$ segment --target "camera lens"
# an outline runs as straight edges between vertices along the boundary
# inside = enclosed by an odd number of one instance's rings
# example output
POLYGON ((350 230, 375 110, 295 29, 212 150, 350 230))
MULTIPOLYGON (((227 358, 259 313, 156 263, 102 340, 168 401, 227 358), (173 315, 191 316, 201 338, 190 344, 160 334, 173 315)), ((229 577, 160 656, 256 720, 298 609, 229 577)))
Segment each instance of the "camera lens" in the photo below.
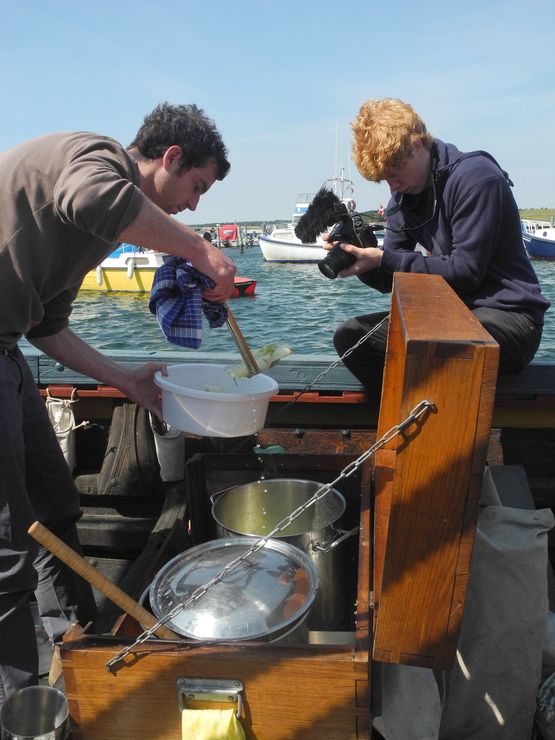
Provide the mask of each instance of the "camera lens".
POLYGON ((335 279, 342 270, 350 266, 356 262, 356 256, 341 249, 340 245, 338 243, 326 256, 324 259, 318 262, 318 266, 323 275, 330 279, 335 279))

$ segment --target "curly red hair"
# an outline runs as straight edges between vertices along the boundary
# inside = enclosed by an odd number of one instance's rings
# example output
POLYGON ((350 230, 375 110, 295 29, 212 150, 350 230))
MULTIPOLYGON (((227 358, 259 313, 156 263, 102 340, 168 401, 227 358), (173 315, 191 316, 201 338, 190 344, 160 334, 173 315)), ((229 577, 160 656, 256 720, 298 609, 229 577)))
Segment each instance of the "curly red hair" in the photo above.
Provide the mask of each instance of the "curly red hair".
POLYGON ((378 182, 384 179, 388 170, 402 166, 411 154, 414 144, 419 140, 429 149, 434 139, 428 132, 424 123, 411 106, 398 99, 385 98, 383 99, 370 99, 363 103, 357 116, 352 123, 353 139, 353 155, 357 169, 365 179, 378 182))

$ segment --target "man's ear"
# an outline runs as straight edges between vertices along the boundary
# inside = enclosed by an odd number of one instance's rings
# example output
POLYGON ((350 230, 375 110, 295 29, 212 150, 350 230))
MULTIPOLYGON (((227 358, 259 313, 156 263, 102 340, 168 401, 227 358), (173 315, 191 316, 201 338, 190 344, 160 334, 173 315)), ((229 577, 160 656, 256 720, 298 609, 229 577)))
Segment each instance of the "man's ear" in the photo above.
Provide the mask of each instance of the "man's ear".
POLYGON ((164 168, 170 172, 175 173, 179 171, 182 153, 182 148, 178 145, 173 145, 168 147, 162 156, 162 164, 164 168))
POLYGON ((422 141, 423 140, 418 139, 413 143, 412 148, 413 154, 420 154, 425 147, 422 141))

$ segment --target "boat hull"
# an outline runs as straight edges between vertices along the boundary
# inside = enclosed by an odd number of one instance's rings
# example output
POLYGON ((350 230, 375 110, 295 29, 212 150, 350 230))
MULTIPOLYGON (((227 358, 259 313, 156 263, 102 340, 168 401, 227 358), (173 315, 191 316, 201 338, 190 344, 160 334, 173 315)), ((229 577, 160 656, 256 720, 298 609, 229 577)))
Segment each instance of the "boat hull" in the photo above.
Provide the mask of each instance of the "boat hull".
POLYGON ((147 268, 135 269, 130 277, 127 269, 117 268, 103 268, 101 272, 91 271, 86 275, 81 286, 81 290, 104 292, 150 292, 152 285, 156 268, 147 268))
POLYGON ((103 260, 99 266, 86 274, 81 286, 81 290, 104 292, 150 292, 156 270, 164 264, 166 256, 159 252, 151 250, 141 250, 134 246, 124 244, 103 260))
MULTIPOLYGON (((149 538, 149 548, 136 558, 133 597, 143 592, 151 577, 172 555, 172 536, 189 530, 194 542, 209 541, 214 530, 208 504, 211 496, 234 485, 275 476, 337 482, 346 501, 346 529, 358 528, 360 534, 340 545, 351 548, 346 559, 345 582, 348 587, 348 620, 336 631, 322 631, 297 644, 170 644, 150 639, 136 645, 126 659, 106 671, 106 665, 142 628, 131 617, 119 615, 106 634, 68 634, 60 650, 70 712, 80 739, 126 740, 138 737, 176 738, 183 722, 175 697, 179 679, 185 677, 203 686, 224 680, 241 687, 243 712, 237 707, 248 739, 371 740, 373 707, 370 680, 373 659, 441 669, 451 667, 463 606, 481 478, 487 451, 496 376, 497 346, 479 325, 458 312, 468 311, 454 295, 447 305, 455 309, 443 336, 430 330, 435 314, 423 309, 422 295, 439 296, 445 305, 448 286, 435 276, 410 276, 392 311, 394 347, 386 366, 386 376, 400 393, 389 394, 380 411, 379 428, 356 436, 342 428, 318 430, 318 439, 294 422, 289 429, 296 446, 277 454, 238 453, 236 439, 228 455, 209 444, 205 454, 194 454, 190 445, 204 442, 187 438, 189 457, 174 498, 182 502, 187 490, 187 511, 156 525, 159 539, 149 538), (406 425, 400 439, 390 439, 373 471, 367 455, 384 428, 393 428, 423 398, 434 404, 434 412, 406 425), (390 609, 396 618, 381 619, 383 609, 390 609), (461 398, 465 399, 464 425, 460 423, 461 398), (384 507, 391 501, 391 527, 384 507), (372 478, 379 512, 371 495, 372 478), (430 279, 416 291, 416 281, 430 279)), ((187 706, 205 706, 203 695, 196 692, 186 696, 187 706)), ((335 395, 318 401, 323 407, 337 404, 335 395)), ((307 379, 294 376, 303 388, 307 379)))
POLYGON ((555 226, 551 223, 547 221, 543 221, 527 219, 522 219, 521 223, 523 243, 530 259, 540 259, 551 260, 555 259, 555 226))
POLYGON ((523 238, 524 245, 528 254, 531 259, 540 259, 555 260, 555 231, 551 229, 552 238, 542 236, 543 233, 549 233, 548 230, 534 234, 524 233, 523 238))
MULTIPOLYGON (((74 740, 133 740, 138 737, 166 739, 179 737, 183 721, 176 698, 179 679, 233 682, 244 689, 241 717, 247 739, 370 740, 375 703, 370 680, 377 661, 445 669, 454 655, 456 633, 462 614, 472 549, 473 530, 486 458, 492 468, 519 465, 528 477, 540 508, 553 505, 555 410, 555 368, 531 367, 497 382, 497 345, 438 276, 402 274, 395 277, 384 385, 393 391, 384 394, 376 425, 360 386, 343 366, 321 373, 333 358, 292 355, 267 371, 280 380, 264 430, 247 443, 232 439, 215 449, 211 438, 187 437, 182 479, 161 486, 158 480, 139 496, 135 470, 157 474, 146 417, 133 412, 115 419, 116 408, 121 410, 121 393, 70 371, 31 347, 26 356, 42 393, 79 400, 76 419, 96 422, 76 432, 81 470, 101 472, 77 477, 84 512, 77 526, 84 553, 113 573, 126 556, 128 570, 114 580, 135 600, 147 593, 153 575, 172 557, 215 536, 209 498, 237 484, 278 477, 334 482, 346 500, 346 531, 358 527, 360 533, 340 544, 345 552, 346 622, 337 630, 311 633, 308 642, 231 644, 168 643, 148 638, 109 673, 105 665, 143 629, 140 624, 117 608, 101 610, 95 634, 67 634, 60 649, 74 740), (418 420, 412 412, 425 398, 434 408, 418 420), (433 308, 439 301, 450 321, 438 322, 433 308), (400 432, 377 451, 376 440, 385 441, 387 428, 400 432), (122 485, 122 470, 129 470, 130 485, 122 485), (112 455, 113 442, 119 440, 121 455, 112 455), (60 394, 54 384, 65 383, 66 395, 60 394), (377 452, 373 462, 367 458, 372 448, 377 452), (112 485, 117 470, 117 495, 112 485)), ((170 349, 165 357, 143 357, 150 360, 199 362, 199 355, 170 349)), ((137 354, 128 351, 111 357, 125 366, 137 365, 137 354)), ((206 706, 201 693, 186 696, 188 707, 206 706)), ((505 470, 511 478, 509 507, 515 507, 515 470, 505 470)))

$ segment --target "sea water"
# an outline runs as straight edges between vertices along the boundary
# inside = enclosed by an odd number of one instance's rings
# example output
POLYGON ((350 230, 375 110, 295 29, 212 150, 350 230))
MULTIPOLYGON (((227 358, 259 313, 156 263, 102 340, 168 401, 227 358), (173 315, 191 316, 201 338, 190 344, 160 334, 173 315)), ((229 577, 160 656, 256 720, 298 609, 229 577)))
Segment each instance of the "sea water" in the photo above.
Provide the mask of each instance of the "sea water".
MULTIPOLYGON (((258 246, 245 248, 243 253, 237 248, 225 249, 226 254, 237 264, 237 276, 255 279, 257 283, 255 296, 230 299, 229 304, 245 338, 252 350, 272 342, 289 346, 297 354, 336 354, 331 340, 335 329, 343 320, 356 315, 389 310, 391 294, 383 295, 354 278, 330 280, 321 274, 316 264, 266 263, 258 246)), ((167 341, 155 318, 148 310, 149 294, 83 292, 76 299, 70 322, 70 327, 86 341, 101 351, 115 350, 162 351, 181 349, 167 341)), ((554 305, 547 313, 542 342, 535 358, 555 360, 555 262, 534 261, 533 266, 540 280, 544 294, 554 305)), ((237 353, 236 345, 227 325, 212 330, 204 319, 201 352, 237 353)))

